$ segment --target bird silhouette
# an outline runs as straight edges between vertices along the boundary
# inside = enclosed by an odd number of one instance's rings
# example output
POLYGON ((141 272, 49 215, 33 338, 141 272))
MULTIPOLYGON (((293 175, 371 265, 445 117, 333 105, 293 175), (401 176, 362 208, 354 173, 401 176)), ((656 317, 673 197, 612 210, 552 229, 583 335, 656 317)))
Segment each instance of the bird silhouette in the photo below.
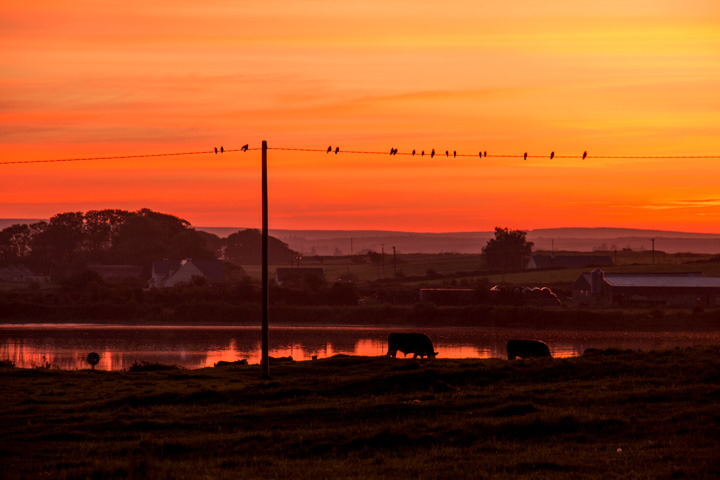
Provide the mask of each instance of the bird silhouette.
POLYGON ((484 151, 484 157, 487 157, 487 151, 484 151))
POLYGON ((555 151, 551 152, 550 157, 550 159, 553 159, 554 157, 554 152, 555 151))
POLYGON ((586 150, 583 154, 582 158, 585 159, 587 156, 587 152, 586 150))
POLYGON ((224 149, 222 145, 220 148, 220 152, 223 153, 224 153, 224 149))
POLYGON ((455 154, 452 156, 456 157, 457 153, 456 155, 456 151, 452 152, 455 154))
POLYGON ((524 160, 526 160, 528 155, 526 151, 524 154, 524 160))
POLYGON ((241 147, 241 151, 247 151, 249 147, 249 146, 250 145, 246 144, 241 147))
POLYGON ((479 152, 479 157, 482 158, 482 152, 479 152))
POLYGON ((432 149, 431 154, 431 158, 433 158, 435 153, 435 151, 436 150, 432 149))
POLYGON ((425 153, 424 150, 422 150, 421 155, 422 156, 424 156, 425 153))
POLYGON ((328 146, 326 153, 330 153, 332 151, 332 147, 330 146, 328 146))
POLYGON ((449 155, 449 153, 447 149, 446 151, 446 157, 450 156, 449 155))
POLYGON ((394 153, 394 148, 391 147, 390 154, 391 155, 395 154, 394 153))
POLYGON ((214 148, 215 154, 219 153, 218 152, 218 151, 217 147, 214 148))
POLYGON ((413 149, 412 154, 414 157, 416 152, 416 151, 413 149))
POLYGON ((339 152, 339 147, 336 147, 335 152, 335 154, 338 154, 339 152))

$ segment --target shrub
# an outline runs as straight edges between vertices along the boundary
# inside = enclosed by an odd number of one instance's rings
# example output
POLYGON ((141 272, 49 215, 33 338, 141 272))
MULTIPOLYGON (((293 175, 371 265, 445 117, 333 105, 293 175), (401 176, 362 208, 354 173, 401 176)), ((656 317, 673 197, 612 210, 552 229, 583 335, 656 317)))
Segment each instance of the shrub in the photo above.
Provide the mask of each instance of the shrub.
POLYGON ((139 361, 141 362, 135 361, 128 369, 129 372, 142 372, 157 371, 174 370, 178 370, 182 368, 177 365, 168 365, 155 362, 139 361))

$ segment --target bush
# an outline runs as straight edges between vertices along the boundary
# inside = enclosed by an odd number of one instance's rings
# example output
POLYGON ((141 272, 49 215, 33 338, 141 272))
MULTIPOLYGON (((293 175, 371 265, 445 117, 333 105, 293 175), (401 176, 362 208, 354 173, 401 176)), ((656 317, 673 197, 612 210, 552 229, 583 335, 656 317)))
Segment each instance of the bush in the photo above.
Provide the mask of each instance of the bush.
POLYGON ((0 368, 13 368, 15 367, 15 363, 12 360, 8 359, 6 360, 0 360, 0 368))

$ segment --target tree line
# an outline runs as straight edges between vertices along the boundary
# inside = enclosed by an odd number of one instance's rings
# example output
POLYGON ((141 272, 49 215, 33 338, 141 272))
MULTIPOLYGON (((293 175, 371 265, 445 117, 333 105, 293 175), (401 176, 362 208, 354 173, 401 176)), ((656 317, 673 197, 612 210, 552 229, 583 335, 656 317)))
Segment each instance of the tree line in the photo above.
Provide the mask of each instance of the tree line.
MULTIPOLYGON (((45 221, 28 224, 14 224, 0 231, 0 266, 25 266, 37 273, 60 278, 85 270, 88 265, 131 265, 142 266, 148 273, 153 261, 166 258, 173 259, 223 259, 236 264, 259 264, 261 260, 261 232, 255 229, 241 230, 225 238, 194 229, 189 222, 173 215, 157 212, 144 208, 137 211, 110 209, 60 213, 45 221)), ((271 237, 269 241, 269 258, 272 263, 290 263, 298 254, 281 241, 271 237)))

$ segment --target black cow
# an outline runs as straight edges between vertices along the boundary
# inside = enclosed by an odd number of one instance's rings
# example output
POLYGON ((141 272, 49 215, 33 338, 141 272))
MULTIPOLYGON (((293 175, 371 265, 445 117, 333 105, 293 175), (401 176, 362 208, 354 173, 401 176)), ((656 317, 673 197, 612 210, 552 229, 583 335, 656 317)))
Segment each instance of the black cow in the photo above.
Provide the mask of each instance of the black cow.
POLYGON ((219 367, 237 365, 247 365, 249 360, 245 359, 240 359, 242 360, 232 361, 234 362, 222 361, 222 360, 214 364, 215 367, 219 367))
POLYGON ((551 357, 550 351, 548 347, 544 342, 537 340, 509 340, 507 343, 507 355, 509 360, 512 360, 518 357, 523 358, 528 358, 551 357))
POLYGON ((388 337, 388 350, 387 355, 395 358, 398 351, 402 352, 405 356, 409 353, 414 353, 413 358, 422 357, 426 357, 431 360, 434 360, 438 352, 435 352, 432 342, 428 336, 423 333, 390 333, 388 337))

